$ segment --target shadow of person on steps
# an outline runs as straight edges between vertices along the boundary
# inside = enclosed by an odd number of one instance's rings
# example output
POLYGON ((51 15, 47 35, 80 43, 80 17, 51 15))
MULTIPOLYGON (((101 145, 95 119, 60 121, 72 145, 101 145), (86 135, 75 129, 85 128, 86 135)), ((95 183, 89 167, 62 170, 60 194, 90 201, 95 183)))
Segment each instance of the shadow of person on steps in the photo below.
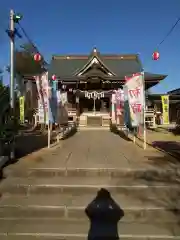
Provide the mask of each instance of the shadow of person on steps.
POLYGON ((90 203, 88 205, 85 210, 85 212, 90 221, 90 228, 88 234, 88 240, 105 240, 103 239, 111 240, 115 240, 119 239, 118 230, 118 221, 124 216, 124 212, 120 207, 113 199, 109 191, 103 188, 98 191, 97 195, 94 200, 90 203))

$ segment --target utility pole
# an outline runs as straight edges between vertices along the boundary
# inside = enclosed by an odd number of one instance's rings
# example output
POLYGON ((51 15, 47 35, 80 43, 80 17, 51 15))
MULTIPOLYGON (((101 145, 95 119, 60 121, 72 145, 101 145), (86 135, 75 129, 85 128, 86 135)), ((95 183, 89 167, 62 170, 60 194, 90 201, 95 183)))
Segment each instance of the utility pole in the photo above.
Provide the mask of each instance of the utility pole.
POLYGON ((12 114, 14 114, 14 107, 15 109, 14 100, 14 36, 15 38, 14 29, 14 11, 12 10, 10 10, 10 30, 11 34, 10 41, 10 103, 12 114))
MULTIPOLYGON (((10 10, 10 31, 11 35, 10 40, 10 104, 12 117, 13 123, 14 121, 15 108, 14 99, 14 85, 15 87, 14 80, 14 40, 15 36, 14 21, 14 11, 12 10, 10 10)), ((15 157, 15 151, 14 140, 13 140, 10 152, 10 159, 14 159, 15 157)))
MULTIPOLYGON (((15 87, 14 74, 14 48, 15 38, 16 34, 20 39, 21 37, 21 35, 20 35, 15 27, 15 23, 20 23, 18 22, 22 19, 22 15, 20 14, 15 14, 13 10, 10 10, 10 20, 9 29, 6 30, 7 33, 10 39, 10 104, 11 110, 12 124, 14 125, 15 121, 15 100, 14 93, 15 87)), ((14 140, 13 140, 10 153, 10 158, 13 159, 14 159, 15 155, 14 146, 14 140)), ((16 126, 12 126, 14 127, 16 126)))

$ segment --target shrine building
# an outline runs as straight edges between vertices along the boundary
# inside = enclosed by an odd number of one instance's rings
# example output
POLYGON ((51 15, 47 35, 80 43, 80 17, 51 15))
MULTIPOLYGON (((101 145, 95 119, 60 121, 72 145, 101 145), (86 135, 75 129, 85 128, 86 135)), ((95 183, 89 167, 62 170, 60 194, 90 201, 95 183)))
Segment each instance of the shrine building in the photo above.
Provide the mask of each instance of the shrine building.
MULTIPOLYGON (((129 76, 135 73, 141 72, 143 68, 138 54, 106 54, 100 53, 95 47, 88 55, 53 55, 49 68, 49 78, 51 79, 54 74, 58 82, 58 88, 68 92, 69 109, 78 109, 83 123, 84 120, 84 125, 88 124, 88 120, 92 119, 94 114, 92 113, 96 112, 96 121, 98 116, 104 118, 108 117, 110 112, 112 92, 116 89, 122 88, 125 82, 125 76, 129 76), (73 93, 75 89, 76 94, 73 93)), ((145 72, 145 90, 146 90, 154 86, 166 78, 167 75, 145 72)))

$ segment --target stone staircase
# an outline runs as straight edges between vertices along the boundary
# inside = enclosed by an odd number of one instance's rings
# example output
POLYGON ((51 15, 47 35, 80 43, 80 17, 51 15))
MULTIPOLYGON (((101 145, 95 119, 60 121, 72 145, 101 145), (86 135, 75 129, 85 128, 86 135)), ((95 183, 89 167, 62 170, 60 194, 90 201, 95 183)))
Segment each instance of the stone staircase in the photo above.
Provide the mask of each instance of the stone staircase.
POLYGON ((12 166, 8 167, 5 172, 6 179, 1 182, 0 191, 2 195, 0 201, 0 240, 36 240, 76 240, 87 239, 89 227, 89 221, 85 213, 85 209, 90 202, 96 197, 97 193, 100 188, 105 188, 110 192, 112 197, 123 210, 125 214, 118 225, 120 239, 125 240, 150 240, 157 240, 180 239, 180 229, 179 222, 180 218, 179 211, 179 199, 180 189, 178 179, 180 173, 172 171, 147 170, 143 169, 139 170, 127 169, 80 169, 48 168, 34 168, 23 166, 12 166), (159 179, 166 179, 163 182, 159 179))

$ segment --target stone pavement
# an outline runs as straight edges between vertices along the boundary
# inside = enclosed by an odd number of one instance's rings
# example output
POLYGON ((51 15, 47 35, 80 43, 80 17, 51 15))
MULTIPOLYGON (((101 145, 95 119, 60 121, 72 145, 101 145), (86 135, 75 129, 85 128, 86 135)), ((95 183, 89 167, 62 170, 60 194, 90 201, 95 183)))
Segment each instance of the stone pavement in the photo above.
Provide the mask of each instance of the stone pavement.
POLYGON ((73 168, 138 168, 148 168, 152 167, 149 161, 152 157, 164 157, 164 154, 149 146, 146 151, 134 144, 133 144, 131 140, 128 141, 123 139, 117 135, 110 132, 106 129, 106 130, 83 131, 77 132, 74 137, 69 138, 64 141, 61 141, 59 145, 51 150, 46 150, 46 153, 44 155, 35 153, 24 158, 23 161, 19 161, 15 166, 16 167, 23 164, 28 164, 28 165, 44 167, 73 168), (32 159, 36 158, 42 160, 31 161, 31 157, 32 159), (53 161, 49 161, 50 158, 53 161), (38 157, 33 157, 37 155, 38 157))
POLYGON ((118 224, 118 228, 121 239, 152 239, 157 240, 176 239, 180 239, 179 214, 180 174, 176 164, 171 156, 166 156, 161 152, 149 146, 145 151, 134 144, 107 130, 96 131, 79 131, 72 137, 60 142, 60 144, 54 148, 30 155, 22 159, 14 165, 8 166, 5 170, 5 179, 1 182, 0 189, 2 196, 0 202, 0 239, 6 240, 37 239, 43 240, 66 239, 87 239, 87 235, 89 230, 89 221, 85 213, 85 209, 90 202, 95 198, 99 189, 104 188, 108 190, 114 199, 124 212, 124 216, 118 224))

